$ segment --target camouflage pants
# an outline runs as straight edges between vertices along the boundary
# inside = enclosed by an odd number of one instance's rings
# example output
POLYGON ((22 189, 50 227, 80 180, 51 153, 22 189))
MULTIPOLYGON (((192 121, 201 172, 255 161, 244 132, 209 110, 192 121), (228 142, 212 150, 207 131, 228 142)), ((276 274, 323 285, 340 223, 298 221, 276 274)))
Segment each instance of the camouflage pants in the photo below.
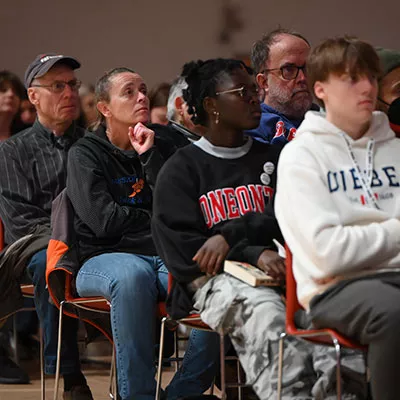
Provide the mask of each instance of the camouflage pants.
MULTIPOLYGON (((278 291, 274 288, 262 287, 254 288, 226 274, 222 274, 210 279, 195 295, 195 308, 200 311, 202 319, 215 330, 229 335, 238 355, 247 377, 247 384, 251 385, 261 400, 275 400, 277 396, 278 358, 279 336, 285 329, 285 306, 278 291)), ((334 350, 330 347, 314 345, 295 338, 287 338, 285 342, 282 398, 286 400, 325 399, 336 399, 335 391, 336 385, 336 360, 334 350)), ((342 378, 344 382, 344 399, 366 399, 365 365, 362 353, 348 351, 342 355, 342 378)))

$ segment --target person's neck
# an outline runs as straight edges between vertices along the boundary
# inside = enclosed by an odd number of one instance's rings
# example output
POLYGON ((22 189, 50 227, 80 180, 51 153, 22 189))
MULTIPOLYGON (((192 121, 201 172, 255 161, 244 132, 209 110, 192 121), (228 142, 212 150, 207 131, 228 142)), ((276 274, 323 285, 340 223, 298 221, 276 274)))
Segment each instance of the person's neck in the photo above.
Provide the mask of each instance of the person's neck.
POLYGON ((115 146, 124 151, 128 150, 132 150, 133 148, 129 139, 128 133, 129 129, 129 125, 120 124, 107 122, 106 127, 106 134, 110 142, 115 146))
POLYGON ((207 128, 203 126, 199 125, 197 125, 193 128, 193 132, 200 136, 204 136, 204 135, 206 132, 207 128))
POLYGON ((333 116, 327 112, 326 119, 338 128, 343 131, 350 136, 353 140, 357 140, 363 137, 370 127, 371 123, 371 120, 363 124, 356 125, 347 119, 333 116))
POLYGON ((8 139, 11 135, 11 127, 14 116, 12 114, 6 113, 1 113, 0 116, 0 141, 8 139))
POLYGON ((212 145, 220 147, 230 148, 234 148, 243 146, 245 142, 243 131, 239 130, 233 130, 220 128, 218 129, 215 127, 210 127, 203 135, 212 145))
POLYGON ((41 125, 42 125, 47 129, 51 131, 55 136, 63 136, 66 131, 71 125, 74 121, 70 120, 62 122, 57 122, 48 120, 44 118, 39 115, 38 119, 41 125))
POLYGON ((301 112, 294 114, 294 112, 291 112, 283 106, 281 104, 277 103, 269 102, 268 98, 265 98, 264 103, 266 105, 285 117, 289 120, 292 121, 300 121, 304 119, 305 113, 301 112))

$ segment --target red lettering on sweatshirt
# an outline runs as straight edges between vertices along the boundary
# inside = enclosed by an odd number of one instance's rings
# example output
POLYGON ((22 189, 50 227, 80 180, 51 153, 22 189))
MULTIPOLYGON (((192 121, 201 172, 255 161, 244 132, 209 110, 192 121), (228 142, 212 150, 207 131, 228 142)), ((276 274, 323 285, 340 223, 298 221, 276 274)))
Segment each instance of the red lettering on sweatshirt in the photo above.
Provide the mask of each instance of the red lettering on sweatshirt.
POLYGON ((295 138, 295 137, 297 130, 296 128, 292 127, 291 129, 290 127, 289 133, 287 139, 289 141, 290 141, 295 138))
POLYGON ((209 229, 223 221, 235 219, 251 211, 264 212, 266 204, 271 201, 274 191, 270 186, 249 184, 248 186, 240 186, 234 189, 230 187, 226 188, 218 189, 209 192, 203 195, 199 199, 199 204, 206 224, 209 229))
POLYGON ((254 206, 253 211, 259 212, 263 212, 265 208, 265 199, 263 193, 263 185, 249 185, 249 189, 253 200, 253 204, 254 206))
POLYGON ((213 223, 211 217, 211 213, 207 198, 205 195, 202 195, 199 200, 200 207, 202 211, 206 224, 209 229, 213 226, 213 223))
POLYGON ((237 200, 235 196, 235 192, 233 188, 223 188, 222 191, 224 195, 226 203, 227 209, 227 216, 229 220, 234 219, 239 217, 240 215, 238 207, 237 200))
POLYGON ((212 211, 213 217, 213 221, 214 225, 220 222, 227 219, 227 215, 226 209, 222 195, 222 191, 223 190, 219 189, 214 192, 209 192, 208 196, 210 201, 210 206, 212 211))
POLYGON ((237 188, 236 187, 235 194, 238 200, 239 207, 241 215, 244 215, 249 212, 252 211, 252 207, 248 188, 244 186, 241 186, 237 188))
POLYGON ((283 121, 278 121, 276 124, 276 132, 274 138, 276 138, 284 135, 286 130, 285 127, 285 125, 283 121))

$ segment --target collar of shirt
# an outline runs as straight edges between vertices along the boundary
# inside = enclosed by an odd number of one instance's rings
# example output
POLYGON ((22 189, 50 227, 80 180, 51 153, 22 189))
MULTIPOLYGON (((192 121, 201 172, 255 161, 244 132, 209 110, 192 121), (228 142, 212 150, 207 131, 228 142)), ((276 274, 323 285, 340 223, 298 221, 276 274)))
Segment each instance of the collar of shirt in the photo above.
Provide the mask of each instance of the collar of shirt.
POLYGON ((56 136, 52 131, 40 123, 37 118, 35 122, 36 127, 40 129, 49 140, 50 140, 54 147, 61 149, 68 149, 74 142, 74 136, 76 125, 75 121, 69 126, 65 132, 61 135, 56 136))

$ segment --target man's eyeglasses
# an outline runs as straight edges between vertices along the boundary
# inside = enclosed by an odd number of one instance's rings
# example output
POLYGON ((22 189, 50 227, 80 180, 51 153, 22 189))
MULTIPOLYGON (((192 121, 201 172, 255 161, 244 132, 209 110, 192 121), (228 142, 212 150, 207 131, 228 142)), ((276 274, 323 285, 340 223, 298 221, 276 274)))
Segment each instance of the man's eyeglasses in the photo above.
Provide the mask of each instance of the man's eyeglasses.
POLYGON ((267 69, 263 70, 262 73, 276 71, 280 71, 282 78, 286 80, 292 80, 296 79, 298 75, 300 70, 302 70, 304 75, 306 75, 307 71, 306 69, 306 65, 301 66, 291 65, 285 65, 279 68, 269 69, 267 69))
POLYGON ((242 87, 219 92, 216 92, 217 97, 218 96, 222 94, 226 94, 233 93, 246 100, 256 97, 258 98, 259 91, 258 87, 250 88, 248 88, 244 86, 242 86, 242 87))
POLYGON ((32 87, 38 87, 47 88, 51 91, 55 93, 62 93, 65 89, 67 85, 71 88, 72 91, 78 91, 81 86, 81 81, 77 80, 72 80, 67 82, 63 81, 55 81, 51 84, 49 85, 39 85, 41 84, 32 85, 32 87))

